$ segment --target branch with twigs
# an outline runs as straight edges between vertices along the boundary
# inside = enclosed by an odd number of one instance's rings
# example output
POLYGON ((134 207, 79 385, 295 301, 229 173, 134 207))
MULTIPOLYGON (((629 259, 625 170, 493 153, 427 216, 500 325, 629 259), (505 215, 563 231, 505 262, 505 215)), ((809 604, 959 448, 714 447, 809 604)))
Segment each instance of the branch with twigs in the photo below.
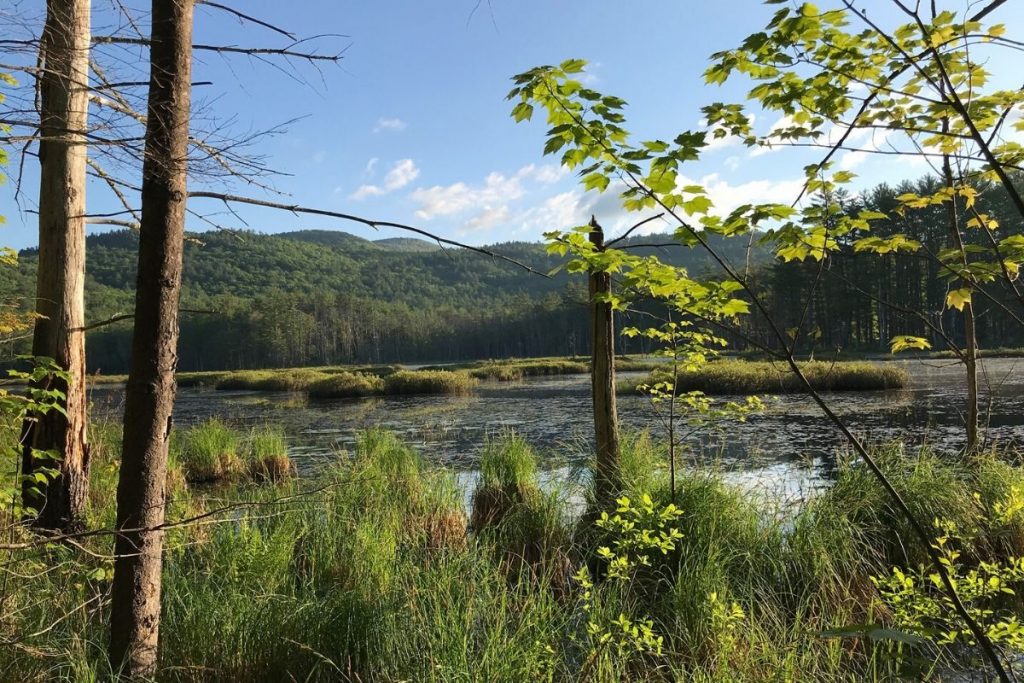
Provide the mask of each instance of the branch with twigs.
POLYGON ((532 274, 547 278, 549 276, 518 260, 483 247, 474 246, 446 238, 414 226, 395 222, 378 220, 330 210, 276 202, 243 196, 215 192, 195 191, 188 194, 189 198, 218 200, 229 206, 234 203, 243 204, 285 211, 290 213, 323 216, 364 225, 373 229, 390 228, 411 232, 427 238, 437 244, 457 247, 509 263, 523 269, 532 274))

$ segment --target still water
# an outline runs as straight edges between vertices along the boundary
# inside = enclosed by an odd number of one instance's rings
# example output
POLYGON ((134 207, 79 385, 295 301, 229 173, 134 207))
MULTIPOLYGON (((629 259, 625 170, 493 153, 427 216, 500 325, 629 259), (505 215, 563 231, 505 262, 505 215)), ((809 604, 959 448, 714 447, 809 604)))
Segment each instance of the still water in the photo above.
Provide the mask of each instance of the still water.
MULTIPOLYGON (((280 425, 288 435, 290 454, 300 472, 313 472, 353 445, 360 430, 380 426, 395 431, 430 460, 471 476, 486 438, 513 429, 541 450, 548 476, 560 476, 585 458, 591 431, 589 376, 548 377, 509 383, 483 383, 474 395, 466 397, 424 396, 309 401, 290 394, 185 388, 179 391, 174 420, 179 427, 216 416, 242 428, 271 423, 280 425)), ((766 409, 742 423, 730 422, 711 428, 692 429, 686 439, 687 460, 693 464, 713 463, 732 479, 773 490, 780 495, 797 497, 828 480, 837 453, 845 448, 843 440, 806 395, 769 396, 766 409)), ((926 443, 952 452, 963 446, 963 368, 954 361, 899 361, 910 372, 910 386, 898 391, 833 393, 825 396, 833 408, 865 441, 876 442, 899 439, 912 443, 926 443)), ((1024 443, 1024 359, 990 359, 982 362, 982 400, 987 440, 1003 445, 1024 443)), ((626 428, 646 428, 657 434, 663 429, 657 409, 641 396, 620 396, 619 417, 626 428)), ((91 390, 95 414, 118 419, 123 411, 123 388, 103 386, 91 390)))

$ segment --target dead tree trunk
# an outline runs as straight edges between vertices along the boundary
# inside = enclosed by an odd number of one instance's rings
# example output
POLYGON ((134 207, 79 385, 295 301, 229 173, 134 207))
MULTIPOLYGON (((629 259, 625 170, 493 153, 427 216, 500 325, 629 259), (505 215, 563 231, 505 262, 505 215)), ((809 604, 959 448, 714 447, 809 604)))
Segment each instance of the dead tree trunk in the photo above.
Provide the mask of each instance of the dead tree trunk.
MULTIPOLYGON (((592 392, 596 447, 594 478, 596 503, 603 509, 614 501, 620 490, 618 424, 615 387, 615 357, 613 312, 611 303, 604 299, 611 294, 611 275, 606 272, 590 271, 589 286, 591 301, 592 335, 592 392)), ((592 216, 590 225, 592 229, 589 236, 591 242, 599 252, 605 249, 603 229, 592 216)))
POLYGON ((115 670, 127 678, 149 678, 156 669, 160 608, 163 532, 157 528, 164 522, 167 449, 175 394, 179 307, 187 186, 186 174, 190 109, 191 42, 194 0, 153 0, 150 86, 143 175, 138 268, 131 367, 126 392, 122 459, 117 492, 117 523, 116 558, 112 592, 110 658, 115 670))
POLYGON ((23 498, 26 507, 38 510, 37 525, 50 529, 67 529, 80 523, 87 502, 89 461, 86 430, 84 311, 86 180, 86 128, 88 120, 88 72, 90 41, 90 0, 49 0, 41 43, 40 108, 40 141, 39 250, 37 280, 36 310, 40 317, 35 321, 32 355, 51 358, 67 373, 67 379, 50 376, 42 384, 65 394, 64 413, 54 410, 42 415, 30 415, 23 431, 23 474, 29 475, 45 467, 56 467, 58 474, 45 485, 24 479, 23 498), (51 450, 60 456, 57 464, 38 453, 51 450))

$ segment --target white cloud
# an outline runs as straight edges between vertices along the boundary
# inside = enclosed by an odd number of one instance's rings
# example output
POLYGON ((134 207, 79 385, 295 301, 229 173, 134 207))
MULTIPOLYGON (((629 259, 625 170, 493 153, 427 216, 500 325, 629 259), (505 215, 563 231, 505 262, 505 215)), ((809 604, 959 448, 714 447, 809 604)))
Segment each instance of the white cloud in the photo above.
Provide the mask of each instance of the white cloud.
POLYGON ((540 184, 552 184, 556 183, 568 175, 568 169, 560 165, 554 164, 547 164, 539 166, 531 164, 519 169, 515 175, 516 178, 523 179, 528 179, 540 184))
POLYGON ((378 133, 384 131, 399 132, 405 129, 408 123, 397 117, 391 118, 387 118, 383 117, 379 118, 373 130, 374 133, 378 133))
POLYGON ((507 221, 511 213, 510 208, 506 205, 484 207, 483 211, 464 223, 460 228, 459 233, 464 235, 471 232, 478 232, 488 230, 507 221))
POLYGON ((365 184, 360 186, 349 198, 359 200, 372 196, 381 196, 402 188, 406 186, 418 177, 420 172, 413 160, 408 158, 397 161, 387 173, 381 185, 365 184))
POLYGON ((512 203, 527 195, 529 184, 544 186, 554 185, 565 177, 569 172, 557 164, 536 165, 531 163, 518 169, 514 174, 510 175, 495 171, 485 177, 482 184, 471 185, 464 182, 459 182, 444 186, 438 185, 416 189, 409 197, 419 205, 415 215, 422 220, 430 220, 439 216, 471 215, 459 228, 461 235, 470 232, 488 230, 500 224, 509 222, 514 213, 512 203))
POLYGON ((364 169, 364 176, 368 178, 373 176, 377 165, 379 162, 379 158, 375 157, 369 159, 364 169))
POLYGON ((472 208, 504 204, 523 196, 524 192, 519 176, 507 177, 497 172, 492 172, 485 179, 483 185, 472 186, 459 182, 446 186, 438 185, 426 188, 420 188, 411 193, 411 198, 420 205, 415 215, 424 220, 429 220, 435 217, 456 214, 472 208))
MULTIPOLYGON (((453 216, 466 217, 458 228, 459 234, 486 231, 503 224, 519 224, 525 214, 514 209, 514 203, 529 194, 531 186, 548 186, 556 184, 568 175, 568 171, 557 164, 530 164, 520 168, 511 175, 496 171, 489 173, 478 185, 464 182, 416 188, 409 196, 417 204, 416 215, 420 220, 431 220, 440 216, 453 216)), ((525 212, 535 217, 535 213, 525 212)))
POLYGON ((712 212, 718 215, 725 215, 741 205, 748 204, 773 202, 778 203, 788 203, 797 197, 804 184, 804 179, 770 180, 756 180, 734 185, 721 178, 717 172, 703 176, 695 182, 685 178, 679 178, 680 185, 697 184, 704 187, 713 205, 712 212))
POLYGON ((585 223, 589 218, 587 211, 593 200, 587 201, 587 197, 579 190, 572 190, 548 198, 539 205, 531 208, 519 215, 515 221, 518 225, 517 232, 536 237, 548 231, 564 229, 585 223))
MULTIPOLYGON (((771 141, 773 134, 782 129, 794 126, 794 122, 791 116, 786 115, 777 120, 770 128, 766 137, 771 141)), ((749 156, 754 157, 761 156, 779 150, 781 145, 785 144, 780 141, 776 140, 776 144, 772 145, 763 145, 752 148, 749 156)))

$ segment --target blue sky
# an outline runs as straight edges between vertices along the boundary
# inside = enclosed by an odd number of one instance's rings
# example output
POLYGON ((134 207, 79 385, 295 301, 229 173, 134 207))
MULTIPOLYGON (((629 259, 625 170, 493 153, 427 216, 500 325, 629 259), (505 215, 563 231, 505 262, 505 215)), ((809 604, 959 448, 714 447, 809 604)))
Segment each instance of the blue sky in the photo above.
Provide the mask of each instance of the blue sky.
MULTIPOLYGON (((204 183, 205 187, 416 225, 441 235, 474 244, 540 239, 543 231, 579 224, 593 212, 612 229, 628 225, 613 196, 586 196, 551 157, 542 157, 544 123, 513 124, 505 98, 512 75, 536 65, 576 58, 588 59, 591 87, 626 98, 629 129, 639 136, 668 138, 699 125, 701 106, 717 100, 739 101, 741 86, 705 87, 702 77, 710 53, 737 45, 745 36, 763 27, 776 8, 754 0, 718 0, 714 2, 589 2, 562 0, 473 0, 368 2, 305 0, 288 2, 256 0, 244 4, 245 11, 303 36, 327 33, 345 34, 348 38, 322 39, 317 45, 326 50, 346 48, 342 64, 315 70, 297 63, 289 73, 247 58, 198 53, 194 80, 214 82, 196 89, 194 98, 204 111, 231 120, 235 131, 266 129, 298 117, 283 134, 262 140, 259 150, 271 167, 289 174, 271 180, 280 197, 244 187, 204 183)), ((799 190, 802 168, 812 157, 792 149, 759 153, 729 143, 717 145, 684 173, 707 186, 718 209, 725 211, 745 201, 791 200, 799 190)), ((196 42, 249 46, 282 44, 281 38, 255 26, 244 26, 211 8, 197 8, 196 42)), ((373 238, 399 235, 335 221, 297 217, 269 210, 239 209, 239 215, 254 230, 275 232, 305 228, 338 229, 373 238)), ((0 214, 8 218, 0 233, 0 243, 20 248, 36 243, 32 199, 15 204, 10 184, 0 190, 0 214)), ((861 185, 919 175, 928 169, 920 164, 852 155, 838 161, 859 173, 861 185)), ((117 211, 119 206, 100 182, 89 187, 90 213, 117 211)), ((213 202, 195 202, 191 206, 219 224, 242 227, 240 221, 213 202)), ((1022 35, 1024 3, 1012 2, 997 15, 1013 35, 1022 35)), ((37 184, 33 160, 29 160, 23 185, 30 190, 37 184)), ((992 69, 1016 80, 1020 69, 991 64, 992 69)), ((192 217, 189 229, 204 230, 209 226, 192 217)), ((99 16, 96 30, 105 29, 108 18, 99 16)))

